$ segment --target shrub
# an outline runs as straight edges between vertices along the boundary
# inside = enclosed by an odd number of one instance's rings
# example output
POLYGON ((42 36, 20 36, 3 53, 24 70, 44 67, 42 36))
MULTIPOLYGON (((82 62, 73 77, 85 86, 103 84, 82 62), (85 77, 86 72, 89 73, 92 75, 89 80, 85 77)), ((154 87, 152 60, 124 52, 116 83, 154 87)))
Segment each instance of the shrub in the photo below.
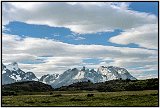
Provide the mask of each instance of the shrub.
POLYGON ((95 95, 93 94, 87 94, 87 97, 93 97, 95 95))
POLYGON ((50 91, 50 95, 53 95, 52 91, 51 93, 50 91))
POLYGON ((2 91, 2 96, 17 96, 17 93, 13 91, 2 91))
POLYGON ((41 103, 51 103, 51 101, 41 101, 41 103))

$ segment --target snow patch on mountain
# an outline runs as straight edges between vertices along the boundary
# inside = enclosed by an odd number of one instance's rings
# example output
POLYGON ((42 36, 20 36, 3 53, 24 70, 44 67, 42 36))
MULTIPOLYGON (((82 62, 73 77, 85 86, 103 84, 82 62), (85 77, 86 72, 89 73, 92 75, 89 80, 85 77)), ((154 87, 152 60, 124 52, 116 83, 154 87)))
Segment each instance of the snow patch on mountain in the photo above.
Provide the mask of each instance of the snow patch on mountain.
POLYGON ((32 80, 38 81, 38 79, 33 72, 28 72, 26 73, 23 71, 18 67, 18 63, 14 62, 13 63, 6 65, 5 66, 2 62, 2 84, 8 84, 13 83, 19 81, 34 81, 32 80))
POLYGON ((48 75, 43 75, 39 80, 39 81, 44 83, 49 84, 53 83, 59 76, 59 74, 46 74, 48 75))
POLYGON ((117 67, 110 66, 104 67, 106 66, 100 66, 97 70, 96 72, 94 69, 91 69, 91 70, 84 67, 80 70, 79 70, 76 68, 67 70, 56 79, 55 82, 54 82, 51 84, 53 88, 57 88, 62 86, 66 86, 77 82, 87 81, 89 80, 94 83, 103 82, 110 80, 121 79, 127 79, 136 80, 136 78, 135 78, 131 75, 130 74, 126 69, 117 67))
POLYGON ((83 71, 82 71, 78 72, 78 74, 72 79, 80 79, 84 78, 85 72, 83 71))
POLYGON ((18 68, 18 64, 15 62, 12 63, 8 65, 6 65, 6 68, 11 71, 16 71, 20 68, 18 68))

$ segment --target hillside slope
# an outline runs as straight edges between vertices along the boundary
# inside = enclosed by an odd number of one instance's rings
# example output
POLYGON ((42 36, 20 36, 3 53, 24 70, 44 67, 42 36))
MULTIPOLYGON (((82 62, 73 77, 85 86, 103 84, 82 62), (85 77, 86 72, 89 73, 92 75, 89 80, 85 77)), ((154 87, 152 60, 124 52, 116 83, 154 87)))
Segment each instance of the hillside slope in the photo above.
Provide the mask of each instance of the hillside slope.
POLYGON ((53 90, 62 91, 70 91, 83 90, 87 90, 91 91, 95 90, 105 92, 122 91, 128 91, 145 90, 158 90, 159 88, 159 83, 157 78, 153 79, 141 80, 128 80, 130 79, 124 80, 112 80, 104 82, 97 83, 93 83, 89 81, 90 82, 80 82, 72 84, 68 86, 64 86, 53 90))
POLYGON ((49 85, 45 84, 41 82, 35 81, 26 81, 22 82, 17 82, 10 84, 2 85, 2 92, 8 91, 23 92, 42 92, 51 91, 54 89, 49 85))

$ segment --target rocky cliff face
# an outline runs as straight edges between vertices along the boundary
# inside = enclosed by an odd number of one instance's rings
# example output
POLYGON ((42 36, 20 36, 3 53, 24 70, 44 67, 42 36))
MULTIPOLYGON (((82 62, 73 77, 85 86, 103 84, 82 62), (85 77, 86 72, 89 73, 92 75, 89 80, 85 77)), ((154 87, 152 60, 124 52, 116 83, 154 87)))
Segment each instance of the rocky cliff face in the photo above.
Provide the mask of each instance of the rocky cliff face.
POLYGON ((33 72, 25 72, 23 71, 19 68, 17 63, 15 62, 12 63, 8 65, 6 65, 2 64, 2 84, 8 84, 16 82, 25 81, 38 81, 38 79, 33 72))

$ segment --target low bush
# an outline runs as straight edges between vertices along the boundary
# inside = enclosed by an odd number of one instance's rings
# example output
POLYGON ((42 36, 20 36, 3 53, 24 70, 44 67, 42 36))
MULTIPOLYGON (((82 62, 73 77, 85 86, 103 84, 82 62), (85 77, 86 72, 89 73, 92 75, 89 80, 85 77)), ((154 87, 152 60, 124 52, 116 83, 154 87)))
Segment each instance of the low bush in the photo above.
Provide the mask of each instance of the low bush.
POLYGON ((50 91, 50 95, 53 95, 52 91, 51 93, 50 91))
POLYGON ((87 94, 87 97, 93 97, 95 95, 93 94, 87 94))
POLYGON ((17 96, 17 93, 13 91, 2 91, 2 96, 17 96))
POLYGON ((41 101, 41 103, 51 103, 51 101, 41 101))

